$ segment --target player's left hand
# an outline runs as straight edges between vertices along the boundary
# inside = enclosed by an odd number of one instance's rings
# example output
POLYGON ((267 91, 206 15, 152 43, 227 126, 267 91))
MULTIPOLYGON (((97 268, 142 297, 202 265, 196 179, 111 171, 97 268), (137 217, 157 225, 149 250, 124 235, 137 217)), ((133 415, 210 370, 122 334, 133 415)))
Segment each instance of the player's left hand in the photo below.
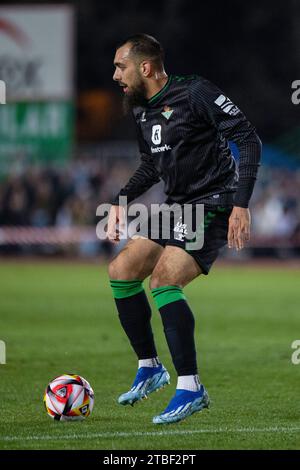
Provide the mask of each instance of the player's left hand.
POLYGON ((250 240, 250 233, 251 217, 250 212, 248 208, 243 208, 235 206, 232 211, 229 219, 228 240, 228 247, 231 248, 235 247, 237 251, 243 249, 246 242, 250 240))

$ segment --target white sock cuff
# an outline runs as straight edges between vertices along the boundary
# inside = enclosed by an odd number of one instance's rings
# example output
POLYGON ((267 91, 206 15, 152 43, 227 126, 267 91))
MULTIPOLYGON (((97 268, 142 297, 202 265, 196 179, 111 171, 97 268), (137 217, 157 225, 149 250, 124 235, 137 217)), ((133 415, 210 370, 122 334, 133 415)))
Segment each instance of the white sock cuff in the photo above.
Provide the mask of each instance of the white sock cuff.
POLYGON ((160 361, 159 361, 158 357, 153 358, 143 359, 142 359, 138 361, 138 368, 145 367, 157 367, 160 365, 160 361))
POLYGON ((175 388, 180 389, 192 391, 199 391, 201 386, 201 383, 198 375, 189 375, 187 376, 178 376, 177 387, 175 388))

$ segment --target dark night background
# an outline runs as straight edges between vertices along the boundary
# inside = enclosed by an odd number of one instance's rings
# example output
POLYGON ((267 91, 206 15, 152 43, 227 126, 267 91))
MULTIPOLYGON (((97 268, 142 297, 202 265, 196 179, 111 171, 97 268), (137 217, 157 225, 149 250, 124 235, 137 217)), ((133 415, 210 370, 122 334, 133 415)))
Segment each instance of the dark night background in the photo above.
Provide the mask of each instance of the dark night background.
POLYGON ((252 1, 247 3, 236 0, 221 2, 199 2, 188 0, 171 0, 144 2, 135 0, 116 2, 77 2, 77 46, 78 50, 77 77, 78 90, 102 87, 116 89, 111 79, 113 71, 112 62, 115 46, 119 39, 136 32, 146 32, 155 36, 164 45, 166 57, 166 72, 180 74, 198 73, 213 81, 235 101, 256 126, 264 139, 270 140, 298 125, 299 110, 291 102, 291 82, 300 77, 300 2, 296 0, 273 2, 252 1))

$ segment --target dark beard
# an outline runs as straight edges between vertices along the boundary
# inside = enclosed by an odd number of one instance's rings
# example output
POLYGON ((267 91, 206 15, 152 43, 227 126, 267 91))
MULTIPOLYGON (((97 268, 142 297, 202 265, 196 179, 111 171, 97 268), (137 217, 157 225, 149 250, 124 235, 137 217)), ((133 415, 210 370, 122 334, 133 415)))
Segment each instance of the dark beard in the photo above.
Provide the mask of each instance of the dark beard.
POLYGON ((133 91, 129 92, 126 94, 124 94, 123 101, 123 110, 125 115, 127 115, 132 109, 132 108, 140 106, 145 107, 148 101, 146 97, 146 88, 144 82, 141 81, 134 89, 133 91))

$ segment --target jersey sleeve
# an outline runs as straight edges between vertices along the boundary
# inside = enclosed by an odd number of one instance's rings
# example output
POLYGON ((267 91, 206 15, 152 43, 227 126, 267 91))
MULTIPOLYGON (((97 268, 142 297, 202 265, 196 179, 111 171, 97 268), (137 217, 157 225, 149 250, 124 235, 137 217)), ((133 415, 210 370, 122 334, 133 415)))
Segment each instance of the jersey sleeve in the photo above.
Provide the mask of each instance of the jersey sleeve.
POLYGON ((234 203, 237 206, 247 208, 253 191, 261 158, 261 142, 254 127, 246 118, 237 106, 214 85, 206 80, 198 80, 191 83, 189 91, 190 105, 193 113, 197 118, 206 120, 209 124, 214 126, 226 139, 234 142, 237 146, 239 150, 239 181, 234 203))
POLYGON ((160 181, 160 176, 158 171, 155 166, 153 158, 148 149, 146 143, 143 138, 138 124, 137 126, 137 137, 139 148, 141 160, 140 164, 132 176, 127 183, 119 192, 112 202, 113 205, 119 205, 119 196, 126 196, 128 204, 151 188, 152 186, 160 181))

